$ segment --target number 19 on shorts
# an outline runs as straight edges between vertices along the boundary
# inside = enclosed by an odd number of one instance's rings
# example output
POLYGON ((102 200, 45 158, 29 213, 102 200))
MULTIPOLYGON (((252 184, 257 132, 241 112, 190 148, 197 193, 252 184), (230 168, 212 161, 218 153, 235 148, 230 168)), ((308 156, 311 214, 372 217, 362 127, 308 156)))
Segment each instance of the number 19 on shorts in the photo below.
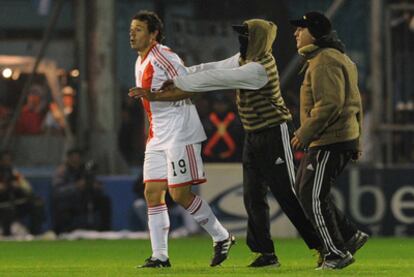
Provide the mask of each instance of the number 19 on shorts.
POLYGON ((186 173, 187 172, 186 163, 184 159, 181 159, 177 162, 171 161, 171 165, 173 176, 176 177, 177 175, 177 173, 182 175, 186 173))

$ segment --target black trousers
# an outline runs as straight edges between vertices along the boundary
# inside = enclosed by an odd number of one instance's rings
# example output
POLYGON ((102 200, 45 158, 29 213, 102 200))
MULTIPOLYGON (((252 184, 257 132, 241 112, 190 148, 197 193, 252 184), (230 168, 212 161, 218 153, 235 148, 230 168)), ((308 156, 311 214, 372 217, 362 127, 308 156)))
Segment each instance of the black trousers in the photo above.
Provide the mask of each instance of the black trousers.
POLYGON ((16 188, 12 194, 8 192, 0 194, 0 223, 3 229, 3 235, 8 236, 12 234, 10 228, 13 221, 18 220, 23 220, 28 219, 28 228, 31 234, 36 235, 40 234, 42 230, 42 225, 46 218, 45 213, 45 209, 43 200, 37 197, 32 194, 28 194, 16 188))
POLYGON ((294 190, 295 170, 293 160, 293 155, 290 146, 290 132, 286 123, 284 123, 277 127, 272 128, 256 133, 246 133, 243 152, 243 184, 244 202, 248 217, 247 240, 247 244, 252 252, 263 253, 274 253, 274 247, 270 232, 269 208, 266 197, 269 190, 278 202, 283 211, 291 221, 305 241, 309 248, 317 248, 322 247, 321 242, 311 223, 307 218, 295 194, 294 190))
POLYGON ((59 192, 55 192, 53 196, 52 203, 54 231, 58 234, 75 230, 80 229, 106 231, 111 229, 112 209, 110 198, 99 189, 83 190, 76 189, 65 193, 59 192))
POLYGON ((333 151, 317 149, 309 149, 305 154, 300 164, 297 176, 295 187, 302 205, 308 217, 311 221, 317 231, 323 243, 328 255, 337 256, 341 256, 345 255, 346 251, 344 243, 350 239, 357 231, 357 227, 349 220, 345 217, 335 205, 330 194, 331 187, 334 185, 337 178, 343 170, 350 159, 353 151, 347 150, 337 150, 333 151))

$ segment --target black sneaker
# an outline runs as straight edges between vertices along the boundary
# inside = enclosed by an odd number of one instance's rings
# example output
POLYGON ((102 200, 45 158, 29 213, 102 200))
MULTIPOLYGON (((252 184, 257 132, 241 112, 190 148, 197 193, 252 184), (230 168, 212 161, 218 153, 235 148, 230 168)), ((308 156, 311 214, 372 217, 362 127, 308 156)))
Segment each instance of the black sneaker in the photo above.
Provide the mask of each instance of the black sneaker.
POLYGON ((256 258, 249 266, 250 267, 264 267, 268 266, 279 267, 280 265, 280 264, 276 255, 272 254, 262 254, 260 253, 256 258))
POLYGON ((214 256, 212 260, 211 261, 210 266, 214 267, 215 266, 219 265, 226 259, 227 259, 231 246, 235 244, 235 237, 231 234, 229 234, 229 237, 225 240, 213 243, 214 251, 214 256))
POLYGON ((335 270, 344 268, 348 266, 354 262, 355 261, 351 253, 348 251, 346 254, 346 256, 342 258, 340 257, 332 258, 326 257, 324 261, 320 267, 316 268, 316 270, 335 270))
POLYGON ((345 245, 349 252, 353 255, 368 241, 369 237, 369 235, 363 232, 358 230, 354 236, 345 243, 345 245))
POLYGON ((171 265, 169 259, 165 260, 167 261, 162 261, 158 259, 151 257, 149 257, 149 258, 145 260, 145 264, 138 266, 138 268, 158 268, 167 267, 171 267, 171 265))

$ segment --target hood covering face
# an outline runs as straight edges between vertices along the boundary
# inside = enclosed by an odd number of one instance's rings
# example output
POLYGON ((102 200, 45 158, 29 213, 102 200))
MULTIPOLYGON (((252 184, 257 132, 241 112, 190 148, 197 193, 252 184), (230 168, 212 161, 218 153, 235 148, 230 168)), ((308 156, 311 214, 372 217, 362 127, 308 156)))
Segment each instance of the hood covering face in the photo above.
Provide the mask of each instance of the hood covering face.
POLYGON ((273 22, 265 20, 259 19, 252 19, 244 22, 248 27, 248 43, 246 55, 246 61, 254 61, 259 59, 267 54, 272 52, 272 46, 275 40, 277 33, 277 26, 273 22))

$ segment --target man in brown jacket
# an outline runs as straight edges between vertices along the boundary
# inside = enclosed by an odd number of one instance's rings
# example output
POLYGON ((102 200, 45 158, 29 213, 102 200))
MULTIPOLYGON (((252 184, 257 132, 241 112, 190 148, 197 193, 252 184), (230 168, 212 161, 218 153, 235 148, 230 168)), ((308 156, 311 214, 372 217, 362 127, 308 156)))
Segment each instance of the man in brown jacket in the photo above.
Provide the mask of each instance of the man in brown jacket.
POLYGON ((308 12, 300 19, 290 21, 296 27, 295 36, 297 43, 298 52, 306 58, 307 62, 305 66, 306 70, 300 93, 300 117, 301 125, 290 142, 294 149, 305 148, 305 154, 302 160, 297 174, 295 187, 304 210, 318 232, 324 244, 325 250, 324 260, 319 269, 341 269, 354 262, 353 254, 367 241, 368 235, 360 231, 340 212, 331 199, 330 192, 331 187, 350 159, 356 160, 361 152, 360 145, 362 113, 361 99, 358 87, 357 72, 356 66, 344 52, 344 45, 337 39, 336 34, 331 28, 331 22, 323 14, 316 12, 308 12))

